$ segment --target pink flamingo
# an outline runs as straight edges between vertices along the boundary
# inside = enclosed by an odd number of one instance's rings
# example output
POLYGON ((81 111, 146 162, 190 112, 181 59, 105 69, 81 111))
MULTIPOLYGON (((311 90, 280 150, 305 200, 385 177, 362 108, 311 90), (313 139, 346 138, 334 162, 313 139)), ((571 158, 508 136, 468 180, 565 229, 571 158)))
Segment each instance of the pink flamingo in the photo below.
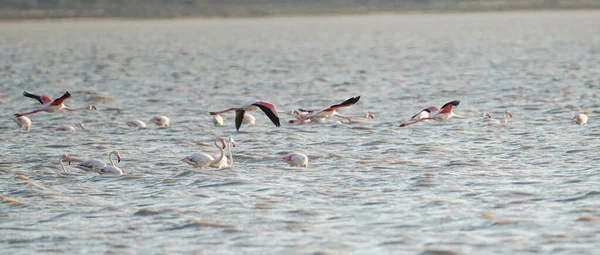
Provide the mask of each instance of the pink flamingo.
POLYGON ((296 153, 291 153, 283 157, 282 158, 283 161, 287 163, 291 166, 298 167, 307 167, 308 165, 308 158, 305 154, 294 152, 296 153))
MULTIPOLYGON (((107 165, 103 160, 95 159, 87 159, 87 160, 77 165, 77 167, 86 171, 99 171, 99 170, 107 165)), ((110 166, 115 166, 115 165, 111 157, 114 154, 117 158, 117 162, 120 162, 121 158, 120 153, 117 151, 111 151, 108 156, 110 164, 110 166)))
MULTIPOLYGON (((296 119, 288 121, 291 124, 295 124, 309 122, 313 120, 320 119, 326 119, 335 116, 346 119, 350 121, 353 116, 347 116, 339 114, 336 110, 340 108, 347 107, 353 105, 359 101, 360 96, 356 96, 358 97, 353 97, 339 104, 333 105, 325 109, 307 110, 300 109, 291 111, 296 114, 296 119)), ((373 118, 373 115, 368 113, 366 116, 368 118, 373 118)))
POLYGON ((411 120, 418 120, 431 117, 432 116, 436 115, 439 110, 439 108, 435 106, 431 106, 422 110, 418 113, 411 117, 411 120))
POLYGON ((239 130, 245 118, 247 111, 254 111, 259 109, 263 111, 275 125, 276 127, 280 127, 280 122, 277 109, 275 105, 271 103, 264 101, 256 100, 238 106, 236 107, 217 112, 210 112, 210 115, 218 115, 227 112, 235 110, 236 114, 235 122, 236 126, 236 130, 240 131, 239 130))
POLYGON ((134 121, 130 121, 126 122, 127 125, 131 127, 146 128, 146 123, 144 121, 138 120, 132 120, 134 121))
MULTIPOLYGON (((486 124, 500 124, 500 121, 491 117, 491 116, 488 112, 484 112, 483 115, 483 122, 486 124)), ((504 120, 503 124, 507 124, 508 120, 507 116, 508 117, 512 118, 512 112, 508 111, 505 111, 503 120, 504 120)))
POLYGON ((404 127, 417 123, 421 121, 432 120, 440 121, 444 121, 448 120, 453 117, 462 117, 457 115, 452 111, 453 106, 458 106, 460 102, 460 100, 455 100, 448 103, 444 104, 441 108, 436 114, 431 117, 427 117, 413 121, 414 122, 402 123, 399 127, 404 127))
POLYGON ((33 111, 25 113, 18 113, 13 116, 19 117, 37 113, 40 112, 55 113, 63 109, 71 111, 82 110, 97 110, 94 105, 89 105, 88 107, 78 108, 72 108, 67 106, 63 103, 66 99, 71 98, 71 94, 67 91, 64 95, 59 98, 53 101, 49 96, 45 95, 40 96, 29 93, 25 91, 23 93, 24 96, 29 97, 35 99, 43 105, 43 106, 33 111))
MULTIPOLYGON (((215 168, 221 168, 226 167, 222 162, 224 158, 227 164, 227 160, 224 156, 224 150, 226 146, 225 139, 221 137, 214 141, 214 145, 219 149, 220 153, 216 158, 212 156, 205 153, 194 153, 182 159, 181 161, 191 165, 197 168, 203 168, 209 166, 215 168), (217 142, 221 142, 221 146, 218 145, 217 142)), ((230 146, 233 141, 233 139, 230 139, 230 146)), ((231 158, 231 151, 230 156, 231 158)))

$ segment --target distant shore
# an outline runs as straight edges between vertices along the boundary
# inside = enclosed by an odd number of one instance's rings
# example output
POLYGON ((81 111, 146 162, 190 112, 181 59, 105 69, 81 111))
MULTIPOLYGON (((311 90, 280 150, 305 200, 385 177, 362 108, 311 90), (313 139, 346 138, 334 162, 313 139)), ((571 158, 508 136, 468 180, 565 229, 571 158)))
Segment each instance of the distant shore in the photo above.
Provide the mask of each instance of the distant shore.
POLYGON ((369 1, 375 3, 362 5, 357 3, 366 1, 340 1, 346 4, 341 4, 334 0, 325 0, 317 2, 293 1, 261 1, 260 4, 249 1, 242 3, 235 3, 231 2, 216 4, 209 1, 179 1, 179 4, 161 4, 157 1, 153 4, 141 1, 128 1, 129 4, 116 5, 106 4, 87 4, 83 1, 71 0, 58 1, 62 5, 52 4, 44 4, 46 1, 24 1, 31 4, 20 3, 20 5, 10 4, 4 0, 0 0, 0 20, 8 21, 13 20, 63 19, 154 19, 191 18, 263 17, 278 16, 347 15, 356 14, 391 13, 446 13, 469 12, 506 11, 563 10, 600 9, 600 1, 592 0, 569 1, 559 0, 490 0, 470 1, 458 0, 450 1, 430 0, 396 1, 389 0, 369 1))

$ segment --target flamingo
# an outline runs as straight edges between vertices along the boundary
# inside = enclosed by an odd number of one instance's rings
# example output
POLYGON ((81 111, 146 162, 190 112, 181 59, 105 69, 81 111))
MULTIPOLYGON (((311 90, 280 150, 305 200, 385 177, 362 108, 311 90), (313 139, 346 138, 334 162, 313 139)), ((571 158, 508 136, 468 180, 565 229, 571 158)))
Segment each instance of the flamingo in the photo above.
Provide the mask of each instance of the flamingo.
POLYGON ((60 131, 76 131, 78 128, 82 130, 86 130, 86 129, 82 123, 79 123, 75 126, 66 126, 60 127, 55 130, 60 131))
MULTIPOLYGON (((296 119, 288 121, 291 124, 304 123, 314 119, 326 119, 335 116, 346 119, 350 121, 352 117, 343 115, 337 113, 336 109, 353 105, 359 101, 360 96, 356 96, 358 97, 353 97, 339 104, 333 105, 327 108, 318 110, 308 110, 298 109, 298 111, 293 111, 296 115, 296 119)), ((367 115, 367 117, 374 117, 371 115, 367 115)))
POLYGON ((25 113, 18 113, 13 116, 17 117, 24 116, 37 113, 38 112, 42 112, 55 113, 63 109, 71 111, 84 110, 97 110, 94 105, 89 105, 88 107, 78 108, 73 108, 66 106, 63 102, 67 99, 71 97, 71 95, 68 91, 62 96, 56 100, 52 100, 49 96, 45 95, 40 96, 28 93, 24 90, 23 95, 27 97, 33 98, 40 102, 43 106, 33 111, 25 113))
POLYGON ((253 115, 246 113, 244 118, 243 119, 242 123, 248 125, 254 125, 255 123, 255 117, 253 115))
POLYGON ((168 117, 164 116, 157 116, 153 118, 149 121, 159 126, 166 127, 169 127, 170 123, 170 121, 168 117))
MULTIPOLYGON (((99 171, 99 170, 107 165, 104 161, 96 159, 89 159, 77 165, 77 167, 86 171, 99 171)), ((114 154, 117 158, 117 162, 120 162, 121 158, 120 153, 117 151, 111 151, 108 156, 110 163, 110 165, 114 167, 115 165, 111 157, 114 154)))
POLYGON ((431 106, 422 110, 418 113, 411 117, 411 120, 418 120, 431 117, 432 116, 436 115, 439 110, 439 108, 435 106, 431 106))
POLYGON ((17 117, 13 117, 12 119, 19 127, 19 129, 25 129, 26 131, 30 131, 31 121, 27 116, 21 116, 17 117))
POLYGON ((131 127, 146 128, 146 123, 144 121, 138 120, 132 120, 134 121, 130 121, 126 122, 127 125, 131 127))
POLYGON ((222 168, 221 162, 224 157, 224 150, 226 146, 224 137, 220 137, 220 138, 214 141, 214 145, 220 150, 220 154, 216 159, 208 154, 202 153, 194 153, 186 157, 181 160, 182 161, 193 166, 197 168, 203 168, 207 166, 218 168, 222 168), (220 142, 222 146, 218 146, 217 142, 220 142))
POLYGON ((214 115, 213 120, 213 124, 216 126, 222 126, 224 125, 224 121, 221 115, 214 115))
POLYGON ((275 125, 276 127, 280 127, 280 122, 278 112, 275 105, 271 103, 264 101, 256 100, 238 106, 236 107, 217 112, 210 112, 210 115, 218 115, 227 112, 235 110, 236 114, 235 124, 237 132, 241 126, 246 115, 246 111, 254 111, 259 109, 263 111, 275 125))
POLYGON ((430 120, 442 121, 446 121, 453 117, 461 117, 463 116, 456 115, 452 110, 453 106, 458 106, 460 102, 460 100, 454 100, 443 105, 439 111, 434 115, 431 117, 427 117, 413 121, 414 122, 403 123, 399 126, 402 127, 406 127, 406 126, 414 124, 421 121, 430 120))
MULTIPOLYGON (((483 115, 483 122, 487 124, 500 124, 500 121, 496 119, 493 119, 489 113, 488 112, 484 112, 483 115)), ((502 123, 507 124, 508 120, 507 116, 508 117, 512 118, 512 112, 508 111, 505 111, 503 118, 504 122, 502 123)))
POLYGON ((573 117, 572 120, 575 121, 576 124, 582 125, 586 125, 588 120, 588 116, 582 113, 580 114, 578 114, 573 117))
POLYGON ((229 158, 223 157, 218 163, 214 164, 215 166, 212 167, 219 168, 227 168, 232 166, 233 162, 233 160, 231 150, 232 147, 235 147, 235 142, 231 136, 228 140, 228 145, 226 146, 228 150, 229 158))
POLYGON ((69 156, 70 155, 64 154, 63 156, 62 154, 59 160, 59 164, 64 172, 68 172, 67 171, 64 165, 63 166, 63 161, 67 161, 69 165, 71 164, 71 160, 69 156))
POLYGON ((283 157, 282 158, 283 161, 287 163, 291 166, 298 167, 307 167, 308 165, 308 157, 301 153, 296 153, 298 152, 294 153, 291 153, 283 157))

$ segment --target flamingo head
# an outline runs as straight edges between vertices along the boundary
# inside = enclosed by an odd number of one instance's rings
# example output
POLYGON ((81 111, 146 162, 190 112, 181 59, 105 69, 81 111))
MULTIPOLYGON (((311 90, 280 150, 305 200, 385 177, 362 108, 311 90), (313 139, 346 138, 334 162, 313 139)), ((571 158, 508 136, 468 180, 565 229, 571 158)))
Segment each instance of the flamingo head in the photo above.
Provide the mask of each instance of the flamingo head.
POLYGON ((288 154, 290 155, 287 155, 283 157, 282 158, 283 161, 288 162, 292 161, 293 154, 288 154))
POLYGON ((118 163, 120 163, 121 157, 119 152, 117 151, 113 151, 113 152, 117 158, 118 163))
POLYGON ((97 108, 93 105, 89 105, 88 108, 88 110, 97 110, 97 108))
POLYGON ((485 117, 489 118, 492 118, 490 114, 488 112, 484 112, 483 115, 484 119, 485 117))
POLYGON ((226 147, 225 138, 221 137, 219 139, 220 143, 221 141, 222 147, 224 150, 226 147))
POLYGON ((234 147, 236 146, 234 139, 230 137, 229 140, 233 148, 234 147))
POLYGON ((512 112, 508 111, 506 111, 505 114, 511 118, 513 117, 513 116, 512 112))
POLYGON ((291 124, 296 124, 301 122, 298 120, 289 120, 288 123, 291 124))
POLYGON ((372 113, 366 113, 366 117, 365 115, 366 118, 374 119, 374 117, 372 113))
POLYGON ((163 116, 158 116, 153 118, 149 121, 159 126, 163 126, 168 127, 169 125, 169 119, 167 117, 163 116))
POLYGON ((299 153, 292 153, 282 157, 282 160, 287 163, 291 166, 299 166, 306 167, 308 164, 308 159, 306 156, 306 155, 299 153))
POLYGON ((69 165, 71 164, 71 160, 68 154, 63 154, 62 156, 61 154, 60 160, 63 161, 67 161, 69 165))

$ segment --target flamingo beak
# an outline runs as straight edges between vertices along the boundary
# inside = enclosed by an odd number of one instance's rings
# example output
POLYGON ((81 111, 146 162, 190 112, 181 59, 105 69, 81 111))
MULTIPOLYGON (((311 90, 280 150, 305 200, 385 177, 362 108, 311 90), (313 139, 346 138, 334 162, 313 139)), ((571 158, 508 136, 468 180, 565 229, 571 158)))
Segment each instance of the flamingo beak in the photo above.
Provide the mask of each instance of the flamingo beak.
POLYGON ((508 116, 512 118, 513 116, 512 117, 512 112, 507 112, 508 116))
POLYGON ((66 158, 68 159, 68 164, 71 165, 71 159, 70 158, 66 158))
POLYGON ((374 118, 374 117, 371 113, 367 113, 367 118, 375 119, 374 118))
POLYGON ((118 162, 119 164, 121 159, 120 155, 117 155, 118 162))
POLYGON ((97 109, 93 104, 92 106, 91 104, 90 109, 97 110, 97 109))
POLYGON ((221 141, 223 149, 227 148, 226 147, 226 145, 224 139, 221 139, 221 141))

